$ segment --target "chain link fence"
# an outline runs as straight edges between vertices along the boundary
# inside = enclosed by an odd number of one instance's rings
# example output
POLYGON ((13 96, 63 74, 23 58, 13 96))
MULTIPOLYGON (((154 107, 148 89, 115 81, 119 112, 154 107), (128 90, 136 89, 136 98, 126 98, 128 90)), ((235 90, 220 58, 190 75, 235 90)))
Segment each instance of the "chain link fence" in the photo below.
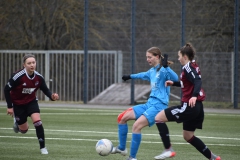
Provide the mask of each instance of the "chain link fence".
MULTIPOLYGON (((3 1, 0 2, 1 28, 0 49, 11 50, 83 50, 85 46, 89 50, 107 50, 122 51, 123 58, 122 61, 122 74, 128 74, 141 72, 149 69, 145 55, 146 50, 153 46, 159 47, 163 53, 169 54, 169 59, 176 63, 171 67, 179 74, 181 67, 177 59, 177 52, 181 46, 190 41, 196 49, 197 53, 197 61, 200 67, 202 75, 203 85, 207 95, 206 100, 212 106, 228 106, 233 107, 233 94, 237 95, 239 104, 240 100, 240 79, 234 80, 239 74, 240 64, 234 64, 234 60, 238 62, 240 61, 239 51, 234 50, 236 46, 234 39, 239 39, 239 34, 234 30, 239 21, 239 5, 237 0, 194 0, 190 1, 162 0, 131 0, 123 0, 119 1, 113 0, 92 0, 85 6, 87 0, 66 1, 62 0, 54 1, 49 0, 43 1, 20 0, 7 2, 3 1), (85 16, 87 10, 88 24, 84 25, 86 21, 85 16), (239 89, 233 93, 234 88, 239 89), (132 53, 134 53, 134 59, 132 59, 132 53), (135 2, 135 7, 132 6, 133 2, 135 2), (135 16, 132 15, 134 9, 135 16)), ((106 63, 100 60, 89 62, 88 68, 101 68, 106 63)), ((68 68, 70 63, 72 57, 67 55, 62 55, 62 60, 65 59, 68 68)), ((97 79, 112 82, 108 79, 112 74, 106 74, 104 78, 99 74, 97 79)), ((100 87, 98 83, 91 86, 87 86, 91 92, 100 87)), ((176 95, 180 96, 180 89, 172 87, 172 93, 176 95)), ((134 84, 148 84, 147 82, 136 80, 134 84)), ((21 64, 13 64, 7 59, 8 66, 16 65, 21 67, 21 64)), ((1 68, 1 72, 9 73, 8 68, 1 68)), ((69 84, 68 77, 60 81, 69 84)), ((53 55, 52 58, 57 61, 60 59, 53 55)), ((73 95, 68 95, 70 99, 75 100, 73 95)), ((88 96, 88 100, 97 93, 88 96)), ((177 99, 171 97, 172 102, 177 99)), ((94 83, 92 78, 88 77, 94 83)), ((84 78, 83 74, 80 79, 84 78)), ((76 81, 72 83, 80 83, 76 81)))

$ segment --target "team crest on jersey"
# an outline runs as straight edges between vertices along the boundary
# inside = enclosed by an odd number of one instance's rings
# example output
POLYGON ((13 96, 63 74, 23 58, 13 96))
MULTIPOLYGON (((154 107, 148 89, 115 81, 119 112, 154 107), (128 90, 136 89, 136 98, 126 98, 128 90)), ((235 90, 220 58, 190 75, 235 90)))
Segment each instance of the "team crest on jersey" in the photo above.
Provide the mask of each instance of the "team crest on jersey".
POLYGON ((34 92, 35 88, 23 88, 22 93, 27 94, 32 94, 34 92))
POLYGON ((35 86, 36 86, 40 83, 39 82, 40 81, 35 82, 35 86))

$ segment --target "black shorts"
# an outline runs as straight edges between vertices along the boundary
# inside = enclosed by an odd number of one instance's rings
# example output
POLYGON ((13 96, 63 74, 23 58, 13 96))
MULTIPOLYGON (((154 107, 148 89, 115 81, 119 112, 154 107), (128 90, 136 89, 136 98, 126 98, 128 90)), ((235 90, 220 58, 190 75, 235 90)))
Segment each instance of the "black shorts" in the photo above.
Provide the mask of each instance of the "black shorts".
POLYGON ((196 101, 195 107, 192 107, 188 106, 188 103, 182 103, 182 105, 175 106, 165 109, 165 113, 168 120, 169 121, 175 121, 178 123, 183 123, 183 130, 190 131, 194 131, 197 129, 202 129, 202 125, 204 120, 204 113, 202 101, 196 101))
POLYGON ((23 105, 13 105, 14 115, 18 124, 18 125, 25 124, 23 123, 27 122, 27 118, 31 116, 34 113, 40 113, 40 111, 37 99, 32 101, 27 104, 23 105))

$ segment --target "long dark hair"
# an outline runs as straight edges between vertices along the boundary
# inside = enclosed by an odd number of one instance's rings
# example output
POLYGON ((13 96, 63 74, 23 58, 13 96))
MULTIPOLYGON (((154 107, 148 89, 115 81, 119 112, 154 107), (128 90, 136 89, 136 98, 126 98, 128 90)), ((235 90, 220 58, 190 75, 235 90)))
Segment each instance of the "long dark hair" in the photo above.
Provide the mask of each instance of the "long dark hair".
POLYGON ((185 43, 187 44, 183 46, 179 51, 181 52, 182 56, 186 55, 189 59, 191 62, 193 60, 196 53, 195 49, 191 43, 185 43))

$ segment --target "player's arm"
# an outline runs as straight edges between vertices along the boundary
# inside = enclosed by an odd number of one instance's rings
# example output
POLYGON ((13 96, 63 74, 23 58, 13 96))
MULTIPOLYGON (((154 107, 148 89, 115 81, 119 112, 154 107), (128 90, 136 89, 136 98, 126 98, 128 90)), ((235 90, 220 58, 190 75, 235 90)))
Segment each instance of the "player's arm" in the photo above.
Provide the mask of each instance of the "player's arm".
POLYGON ((59 100, 58 94, 54 93, 52 95, 52 93, 47 86, 45 81, 43 77, 40 76, 42 80, 40 81, 42 81, 40 87, 40 91, 41 89, 43 93, 49 98, 53 101, 57 100, 58 98, 59 100))
POLYGON ((4 88, 4 93, 7 104, 8 109, 9 108, 12 108, 12 101, 10 95, 11 90, 17 86, 19 82, 18 78, 16 81, 13 80, 13 76, 12 76, 7 83, 4 88))
POLYGON ((134 79, 139 79, 146 80, 150 81, 149 75, 149 71, 147 72, 143 72, 135 74, 128 75, 124 75, 122 76, 122 80, 127 81, 125 80, 134 79))
POLYGON ((146 71, 148 72, 142 72, 135 74, 131 74, 130 77, 131 75, 131 79, 140 79, 150 81, 150 71, 146 71))
POLYGON ((166 54, 165 53, 163 58, 161 58, 161 63, 166 72, 165 71, 166 75, 165 75, 168 81, 169 80, 176 82, 174 81, 178 81, 178 76, 168 65, 168 55, 166 54))
POLYGON ((10 94, 12 89, 16 87, 17 86, 19 82, 19 78, 14 81, 13 79, 14 73, 11 78, 10 78, 8 82, 4 88, 4 93, 7 104, 7 114, 11 116, 13 116, 13 109, 12 102, 10 94))
POLYGON ((201 89, 201 83, 202 85, 201 79, 199 75, 195 69, 193 67, 192 69, 189 73, 188 72, 186 76, 189 81, 193 83, 194 87, 192 96, 189 100, 189 106, 194 107, 195 107, 196 101, 198 96, 201 89))
POLYGON ((180 81, 174 81, 176 82, 169 80, 168 79, 165 83, 166 88, 168 86, 174 86, 181 87, 181 85, 180 81))
POLYGON ((202 82, 200 77, 198 73, 197 73, 195 69, 192 68, 191 72, 188 73, 186 72, 185 71, 187 79, 192 83, 193 83, 194 87, 194 88, 193 92, 192 97, 196 97, 198 96, 201 89, 202 82))

